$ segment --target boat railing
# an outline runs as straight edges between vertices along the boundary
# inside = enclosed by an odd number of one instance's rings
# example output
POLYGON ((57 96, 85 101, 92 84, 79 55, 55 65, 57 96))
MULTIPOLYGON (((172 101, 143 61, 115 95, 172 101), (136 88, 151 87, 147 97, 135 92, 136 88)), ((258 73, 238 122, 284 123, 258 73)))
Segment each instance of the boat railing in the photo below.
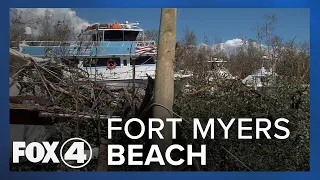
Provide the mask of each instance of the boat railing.
MULTIPOLYGON (((48 46, 98 46, 102 43, 104 43, 108 48, 110 44, 115 43, 123 43, 123 45, 126 43, 132 43, 129 41, 24 41, 19 43, 20 45, 31 46, 39 47, 48 46)), ((138 45, 136 46, 154 46, 156 45, 155 41, 132 41, 134 42, 138 45)), ((18 42, 13 41, 10 43, 15 44, 18 42)))
POLYGON ((137 41, 137 46, 156 46, 156 45, 155 41, 137 41))
MULTIPOLYGON (((89 45, 87 46, 92 46, 96 43, 92 41, 23 41, 19 43, 20 45, 33 46, 40 46, 38 47, 47 46, 80 46, 78 45, 84 46, 89 45)), ((13 41, 12 43, 14 43, 13 41)))

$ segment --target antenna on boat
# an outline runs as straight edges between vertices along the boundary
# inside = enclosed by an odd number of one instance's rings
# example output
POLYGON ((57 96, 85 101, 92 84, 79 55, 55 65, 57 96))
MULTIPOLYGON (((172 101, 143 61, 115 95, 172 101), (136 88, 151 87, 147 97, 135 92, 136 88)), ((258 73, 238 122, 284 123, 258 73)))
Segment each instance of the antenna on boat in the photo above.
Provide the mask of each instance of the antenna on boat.
POLYGON ((143 41, 144 43, 145 39, 144 30, 143 32, 142 30, 143 41))

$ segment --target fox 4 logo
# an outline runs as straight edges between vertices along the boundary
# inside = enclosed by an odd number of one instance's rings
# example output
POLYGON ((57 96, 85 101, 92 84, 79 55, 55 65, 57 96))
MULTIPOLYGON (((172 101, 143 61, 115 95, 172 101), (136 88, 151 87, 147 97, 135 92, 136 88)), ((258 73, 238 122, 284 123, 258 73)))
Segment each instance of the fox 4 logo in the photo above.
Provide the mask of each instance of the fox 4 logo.
MULTIPOLYGON (((26 142, 20 141, 18 142, 13 142, 13 146, 12 153, 13 153, 12 158, 13 163, 20 163, 20 157, 25 157, 29 161, 33 163, 49 163, 50 159, 54 163, 60 163, 60 162, 55 152, 59 144, 60 143, 56 141, 51 144, 48 142, 41 142, 43 143, 36 142, 32 142, 26 146, 26 142)), ((90 144, 86 141, 82 139, 78 138, 71 138, 62 144, 60 151, 60 157, 64 164, 72 168, 79 168, 83 167, 88 164, 92 157, 92 150, 90 144), (74 141, 69 148, 64 154, 63 152, 64 147, 67 143, 71 143, 71 141, 74 141), (76 161, 76 163, 82 165, 74 166, 66 161, 76 161), (85 143, 89 148, 89 153, 85 153, 85 143)))
POLYGON ((38 163, 38 162, 42 161, 42 163, 48 163, 51 159, 53 163, 60 163, 55 153, 55 151, 59 143, 60 142, 53 142, 50 146, 50 142, 42 142, 42 144, 38 142, 32 142, 26 146, 26 142, 20 141, 22 142, 13 142, 13 151, 12 149, 13 157, 13 163, 19 163, 20 161, 20 157, 26 157, 27 160, 34 163, 38 163), (47 152, 44 151, 46 150, 47 152))

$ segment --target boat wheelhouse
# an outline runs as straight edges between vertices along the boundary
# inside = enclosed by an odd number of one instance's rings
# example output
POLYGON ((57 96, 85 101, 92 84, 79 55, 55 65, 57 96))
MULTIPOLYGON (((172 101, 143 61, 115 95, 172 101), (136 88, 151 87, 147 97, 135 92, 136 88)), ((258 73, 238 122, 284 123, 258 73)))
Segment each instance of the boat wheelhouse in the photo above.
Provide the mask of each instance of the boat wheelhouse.
POLYGON ((101 24, 97 23, 89 26, 85 29, 82 30, 78 41, 67 42, 59 41, 25 41, 19 45, 20 52, 33 56, 43 58, 55 56, 62 56, 74 63, 82 69, 88 72, 91 78, 100 81, 131 81, 133 78, 133 64, 135 67, 135 79, 140 80, 146 80, 148 75, 154 78, 155 72, 155 60, 157 52, 155 41, 144 41, 144 34, 142 28, 138 27, 139 23, 130 23, 126 22, 122 24, 117 23, 109 24, 101 24), (136 40, 141 37, 141 41, 136 40))

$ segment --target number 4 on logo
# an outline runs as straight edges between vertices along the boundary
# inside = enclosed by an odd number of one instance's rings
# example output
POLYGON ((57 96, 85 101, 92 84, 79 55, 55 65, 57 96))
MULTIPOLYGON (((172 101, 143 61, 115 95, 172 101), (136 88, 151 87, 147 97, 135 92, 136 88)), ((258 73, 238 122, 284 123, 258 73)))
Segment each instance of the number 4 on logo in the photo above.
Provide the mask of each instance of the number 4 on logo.
POLYGON ((77 161, 77 163, 84 163, 85 160, 87 160, 87 156, 84 151, 84 142, 74 142, 71 146, 67 151, 64 156, 64 159, 70 161, 77 161))

